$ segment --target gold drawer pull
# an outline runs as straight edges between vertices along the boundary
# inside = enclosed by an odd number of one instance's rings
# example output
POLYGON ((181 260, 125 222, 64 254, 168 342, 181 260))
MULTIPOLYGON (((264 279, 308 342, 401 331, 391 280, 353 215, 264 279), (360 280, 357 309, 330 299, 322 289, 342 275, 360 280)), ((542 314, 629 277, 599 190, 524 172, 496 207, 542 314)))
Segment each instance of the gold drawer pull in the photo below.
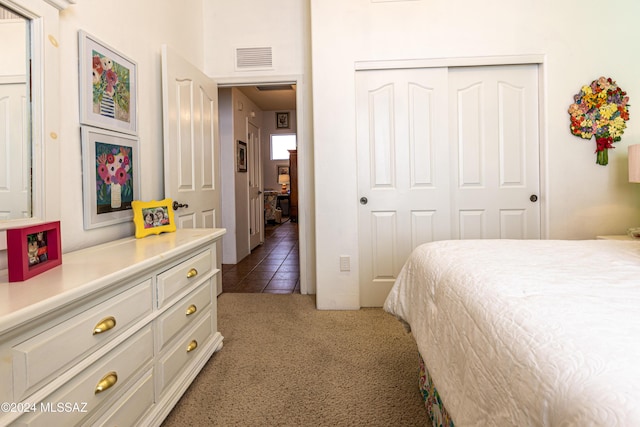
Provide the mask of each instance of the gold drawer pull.
POLYGON ((188 272, 187 274, 187 278, 189 278, 189 279, 194 277, 197 276, 198 272, 195 268, 191 268, 188 272))
POLYGON ((196 349, 198 345, 197 341, 196 340, 192 340, 187 347, 186 352, 187 350, 187 354, 188 353, 196 349))
POLYGON ((187 316, 191 315, 197 312, 197 308, 196 306, 192 304, 187 308, 186 313, 187 316))
POLYGON ((105 391, 115 385, 118 379, 117 373, 115 371, 111 371, 100 380, 96 386, 95 390, 95 394, 101 393, 101 392, 105 391))
POLYGON ((114 317, 110 316, 103 319, 94 327, 93 334, 94 335, 100 334, 114 328, 116 325, 116 321, 114 317))

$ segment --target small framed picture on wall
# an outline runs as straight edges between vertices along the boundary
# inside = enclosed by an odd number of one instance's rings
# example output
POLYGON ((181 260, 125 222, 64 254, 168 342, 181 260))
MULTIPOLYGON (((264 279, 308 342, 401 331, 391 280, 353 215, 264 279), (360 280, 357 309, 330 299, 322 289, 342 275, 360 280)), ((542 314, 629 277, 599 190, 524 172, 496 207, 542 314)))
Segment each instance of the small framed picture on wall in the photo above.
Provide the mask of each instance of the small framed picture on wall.
POLYGON ((289 119, 289 112, 276 112, 276 127, 279 129, 286 129, 290 128, 289 119))
POLYGON ((289 166, 282 165, 278 165, 277 168, 277 175, 289 175, 289 166))
POLYGON ((247 172, 247 145, 245 142, 238 140, 237 143, 237 152, 236 156, 237 170, 239 172, 247 172))

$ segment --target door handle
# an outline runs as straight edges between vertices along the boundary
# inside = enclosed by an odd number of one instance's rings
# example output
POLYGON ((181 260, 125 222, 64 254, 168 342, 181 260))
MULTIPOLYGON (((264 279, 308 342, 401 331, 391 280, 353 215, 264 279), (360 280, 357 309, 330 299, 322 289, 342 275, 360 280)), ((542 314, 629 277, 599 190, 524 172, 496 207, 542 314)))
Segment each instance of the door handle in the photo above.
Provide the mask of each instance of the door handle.
POLYGON ((182 204, 176 201, 174 201, 172 205, 172 207, 174 211, 178 209, 179 208, 188 208, 188 204, 182 204))
POLYGON ((538 200, 538 196, 534 194, 529 197, 531 198, 529 198, 531 202, 536 202, 538 200))
POLYGON ((368 199, 365 197, 361 197, 360 200, 360 204, 365 205, 368 203, 368 199))

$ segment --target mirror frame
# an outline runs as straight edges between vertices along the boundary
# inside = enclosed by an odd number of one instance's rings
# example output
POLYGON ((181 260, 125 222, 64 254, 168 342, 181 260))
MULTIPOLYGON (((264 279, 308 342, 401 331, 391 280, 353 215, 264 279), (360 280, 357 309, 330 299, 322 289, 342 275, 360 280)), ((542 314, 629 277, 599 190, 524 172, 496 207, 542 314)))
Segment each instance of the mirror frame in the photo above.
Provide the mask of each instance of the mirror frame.
POLYGON ((30 19, 31 37, 31 79, 32 83, 31 118, 31 137, 32 151, 31 155, 32 173, 32 217, 23 219, 0 221, 0 250, 6 249, 6 228, 36 224, 47 221, 60 220, 60 149, 59 132, 60 120, 59 41, 59 12, 75 2, 75 0, 0 0, 0 4, 30 19))

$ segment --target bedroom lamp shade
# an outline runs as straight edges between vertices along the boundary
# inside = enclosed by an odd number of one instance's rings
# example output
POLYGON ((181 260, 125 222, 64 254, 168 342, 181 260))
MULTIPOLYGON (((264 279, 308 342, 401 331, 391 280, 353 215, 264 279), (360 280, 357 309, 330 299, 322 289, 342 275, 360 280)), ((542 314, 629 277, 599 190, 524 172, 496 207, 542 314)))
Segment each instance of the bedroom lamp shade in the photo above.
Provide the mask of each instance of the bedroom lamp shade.
POLYGON ((282 193, 286 193, 287 191, 287 184, 289 184, 290 180, 290 176, 287 174, 282 174, 278 175, 278 183, 282 185, 282 193))
POLYGON ((640 144, 636 144, 628 146, 628 170, 629 182, 640 183, 640 144))

